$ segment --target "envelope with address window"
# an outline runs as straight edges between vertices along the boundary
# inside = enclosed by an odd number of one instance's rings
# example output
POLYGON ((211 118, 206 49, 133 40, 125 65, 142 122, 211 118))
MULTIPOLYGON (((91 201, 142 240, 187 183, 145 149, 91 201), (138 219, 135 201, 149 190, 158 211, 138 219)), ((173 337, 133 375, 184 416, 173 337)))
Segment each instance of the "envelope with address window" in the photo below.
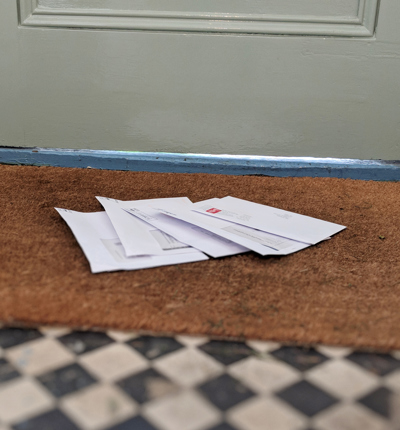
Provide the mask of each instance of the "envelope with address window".
POLYGON ((347 227, 311 217, 240 199, 228 196, 206 205, 197 205, 193 210, 206 215, 252 228, 297 241, 309 244, 315 244, 330 237, 347 227))

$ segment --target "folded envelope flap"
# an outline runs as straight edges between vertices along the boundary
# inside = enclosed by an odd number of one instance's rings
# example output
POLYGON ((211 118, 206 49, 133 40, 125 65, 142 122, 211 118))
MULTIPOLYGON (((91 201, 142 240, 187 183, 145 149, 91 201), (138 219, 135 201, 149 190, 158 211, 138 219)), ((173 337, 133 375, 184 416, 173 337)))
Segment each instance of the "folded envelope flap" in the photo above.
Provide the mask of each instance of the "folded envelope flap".
POLYGON ((155 254, 162 252, 162 248, 157 241, 151 234, 149 230, 150 229, 143 225, 143 221, 137 219, 133 217, 124 210, 122 201, 97 196, 97 198, 104 208, 110 220, 116 231, 125 250, 127 256, 133 256, 155 254))

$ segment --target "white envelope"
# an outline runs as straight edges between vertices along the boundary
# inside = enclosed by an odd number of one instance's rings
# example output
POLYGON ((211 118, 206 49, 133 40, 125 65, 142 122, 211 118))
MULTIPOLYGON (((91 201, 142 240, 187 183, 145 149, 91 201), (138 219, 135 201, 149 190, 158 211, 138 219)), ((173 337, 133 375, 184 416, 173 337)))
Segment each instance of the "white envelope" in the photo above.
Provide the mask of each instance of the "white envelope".
MULTIPOLYGON (((310 245, 274 235, 230 222, 215 218, 195 212, 189 208, 185 209, 173 202, 155 205, 154 209, 171 217, 176 218, 204 229, 254 251, 264 256, 269 255, 287 255, 308 247, 310 245)), ((193 204, 192 208, 206 204, 213 204, 219 199, 213 199, 206 201, 193 204)))
POLYGON ((155 205, 160 204, 164 207, 168 207, 170 203, 175 207, 179 207, 183 210, 192 208, 192 204, 188 198, 167 198, 165 199, 160 199, 125 202, 126 211, 182 242, 183 242, 215 258, 233 255, 249 251, 249 249, 197 226, 168 216, 152 208, 155 205))
POLYGON ((211 203, 196 206, 194 210, 205 215, 263 231, 294 240, 310 244, 315 244, 333 235, 346 228, 345 226, 275 208, 228 196, 211 203))
POLYGON ((116 232, 107 215, 106 212, 84 213, 59 208, 55 208, 71 229, 89 262, 92 273, 96 273, 123 270, 133 270, 149 268, 168 265, 179 264, 207 260, 208 256, 192 248, 190 253, 158 256, 148 256, 126 257, 124 250, 116 232))
POLYGON ((129 207, 130 202, 101 197, 97 196, 97 198, 104 208, 119 237, 127 256, 152 255, 167 255, 166 252, 170 255, 174 253, 186 253, 191 251, 187 245, 178 241, 172 237, 159 230, 156 230, 154 227, 150 228, 149 224, 129 214, 123 209, 129 207))

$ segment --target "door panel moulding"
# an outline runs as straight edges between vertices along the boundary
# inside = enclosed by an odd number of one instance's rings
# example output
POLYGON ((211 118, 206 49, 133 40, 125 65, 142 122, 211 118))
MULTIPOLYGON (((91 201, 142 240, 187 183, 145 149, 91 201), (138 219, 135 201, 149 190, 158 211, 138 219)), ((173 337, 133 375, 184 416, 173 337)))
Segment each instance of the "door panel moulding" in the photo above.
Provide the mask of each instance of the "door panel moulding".
POLYGON ((374 35, 380 0, 358 0, 358 13, 354 16, 320 16, 296 14, 286 15, 251 13, 211 12, 144 10, 124 10, 110 9, 42 7, 39 0, 17 0, 19 5, 20 23, 21 27, 41 27, 114 30, 181 31, 187 32, 228 33, 313 36, 348 37, 364 37, 369 38, 374 35))
POLYGON ((400 181, 400 161, 369 160, 303 157, 283 157, 261 156, 194 154, 132 152, 127 151, 89 150, 30 148, 20 148, 0 147, 0 164, 86 168, 91 168, 111 170, 181 173, 206 173, 236 175, 254 175, 284 177, 329 177, 384 181, 400 181))

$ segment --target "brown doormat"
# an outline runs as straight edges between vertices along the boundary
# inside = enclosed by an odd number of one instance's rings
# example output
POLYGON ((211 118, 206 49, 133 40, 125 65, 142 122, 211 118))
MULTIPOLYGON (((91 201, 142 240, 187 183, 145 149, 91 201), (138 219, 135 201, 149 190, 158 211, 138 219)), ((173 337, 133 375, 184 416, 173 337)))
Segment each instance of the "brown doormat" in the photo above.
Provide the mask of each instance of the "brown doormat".
POLYGON ((0 320, 9 325, 64 325, 72 327, 130 329, 167 333, 203 334, 215 336, 271 340, 304 344, 320 343, 379 349, 400 349, 400 183, 363 181, 326 178, 286 178, 200 174, 176 174, 23 166, 0 166, 1 193, 0 320), (143 270, 91 275, 88 263, 68 227, 53 207, 92 212, 102 210, 96 195, 125 200, 187 196, 193 201, 229 195, 346 225, 347 229, 325 242, 285 257, 261 257, 253 253, 201 262, 143 270))

